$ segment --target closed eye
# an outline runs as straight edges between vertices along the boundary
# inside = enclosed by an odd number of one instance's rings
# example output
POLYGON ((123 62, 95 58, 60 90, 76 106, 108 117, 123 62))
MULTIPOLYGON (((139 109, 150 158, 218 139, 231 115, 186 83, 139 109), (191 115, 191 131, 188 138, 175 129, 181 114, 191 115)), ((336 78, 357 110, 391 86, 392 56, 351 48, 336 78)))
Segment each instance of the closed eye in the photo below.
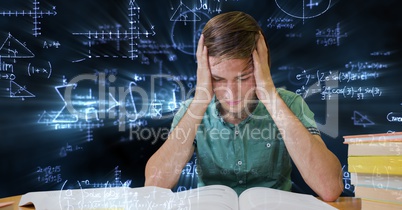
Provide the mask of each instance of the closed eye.
POLYGON ((241 77, 237 79, 243 81, 244 81, 250 78, 252 76, 248 76, 246 77, 241 77))
POLYGON ((247 79, 251 78, 251 77, 253 73, 254 72, 249 72, 249 73, 242 75, 241 75, 236 79, 243 81, 247 80, 247 79))
POLYGON ((222 81, 222 78, 219 78, 213 77, 213 80, 219 82, 217 81, 222 81))

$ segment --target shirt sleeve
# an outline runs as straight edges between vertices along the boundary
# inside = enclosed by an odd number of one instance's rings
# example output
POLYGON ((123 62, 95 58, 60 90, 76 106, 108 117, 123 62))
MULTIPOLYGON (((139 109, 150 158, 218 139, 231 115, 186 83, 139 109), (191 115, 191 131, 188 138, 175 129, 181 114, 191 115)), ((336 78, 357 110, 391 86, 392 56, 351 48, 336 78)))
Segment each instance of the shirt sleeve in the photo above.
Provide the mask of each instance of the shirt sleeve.
MULTIPOLYGON (((189 99, 184 102, 182 102, 179 109, 174 116, 172 121, 171 126, 169 133, 170 134, 174 129, 180 121, 186 112, 192 100, 193 99, 189 99)), ((195 138, 193 144, 195 146, 197 146, 197 142, 195 138)))
POLYGON ((173 130, 177 125, 181 119, 184 115, 188 108, 187 100, 186 102, 182 102, 179 109, 175 114, 172 121, 170 131, 171 133, 173 130))
POLYGON ((284 96, 283 98, 285 102, 292 111, 298 118, 311 134, 316 135, 322 135, 317 127, 316 122, 314 118, 314 113, 312 112, 307 104, 301 96, 292 92, 284 90, 284 91, 288 92, 287 96, 284 96))
POLYGON ((300 95, 297 95, 294 101, 291 106, 292 112, 293 110, 295 114, 311 134, 316 135, 322 135, 317 127, 316 122, 314 118, 314 114, 310 109, 306 102, 304 100, 300 95))

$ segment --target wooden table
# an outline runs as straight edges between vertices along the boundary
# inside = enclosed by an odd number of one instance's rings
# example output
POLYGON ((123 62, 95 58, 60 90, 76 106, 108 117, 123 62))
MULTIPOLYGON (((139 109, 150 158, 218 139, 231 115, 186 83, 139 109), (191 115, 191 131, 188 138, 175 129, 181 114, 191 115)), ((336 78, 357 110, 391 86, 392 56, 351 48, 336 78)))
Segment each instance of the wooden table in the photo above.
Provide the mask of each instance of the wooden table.
MULTIPOLYGON (((11 209, 16 210, 21 210, 36 209, 32 206, 33 207, 19 207, 18 205, 21 198, 21 195, 16 196, 8 197, 0 199, 0 203, 9 202, 13 202, 12 206, 13 208, 11 209)), ((2 208, 0 208, 0 210, 2 210, 2 208)), ((7 207, 2 207, 5 208, 7 207)))
POLYGON ((343 210, 361 210, 361 200, 360 198, 350 197, 339 197, 336 201, 332 202, 325 202, 328 204, 338 209, 343 210))
MULTIPOLYGON (((341 197, 336 200, 337 201, 331 202, 325 202, 332 206, 341 210, 361 210, 361 200, 360 198, 350 197, 341 197)), ((15 210, 29 210, 36 209, 32 206, 24 207, 19 207, 18 205, 21 198, 21 195, 17 195, 19 196, 14 196, 0 199, 0 203, 7 202, 14 202, 12 205, 12 209, 15 210)), ((0 208, 0 210, 2 210, 2 208, 0 208)))

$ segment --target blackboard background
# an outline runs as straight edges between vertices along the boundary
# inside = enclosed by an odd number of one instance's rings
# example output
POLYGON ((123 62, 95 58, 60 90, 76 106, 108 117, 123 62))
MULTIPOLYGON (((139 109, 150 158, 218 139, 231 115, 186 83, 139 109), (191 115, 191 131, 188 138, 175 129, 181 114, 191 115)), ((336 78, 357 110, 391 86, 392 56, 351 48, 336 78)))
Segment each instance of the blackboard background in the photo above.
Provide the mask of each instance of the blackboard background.
MULTIPOLYGON (((281 0, 261 1, 229 0, 225 1, 181 0, 158 1, 154 0, 44 1, 2 0, 0 10, 0 113, 0 197, 25 193, 30 191, 85 187, 96 187, 106 183, 113 184, 129 183, 131 187, 143 186, 145 162, 163 142, 175 110, 169 110, 166 105, 172 98, 173 81, 163 78, 156 79, 155 92, 156 99, 162 104, 163 118, 154 118, 149 112, 135 121, 117 117, 124 110, 134 110, 129 95, 119 99, 118 88, 128 89, 133 83, 150 93, 151 76, 160 74, 173 75, 187 87, 176 92, 177 103, 191 96, 188 92, 195 84, 194 78, 196 67, 194 52, 200 31, 207 20, 217 14, 228 11, 239 10, 249 13, 260 23, 267 37, 272 57, 272 75, 277 86, 300 93, 315 113, 323 138, 329 149, 335 153, 344 167, 345 184, 349 182, 347 170, 347 147, 342 144, 344 135, 397 131, 401 131, 401 122, 389 121, 390 116, 402 117, 401 49, 402 25, 401 5, 396 1, 319 1, 316 6, 314 1, 293 1, 281 0), (86 110, 90 119, 82 119, 72 122, 73 114, 63 122, 55 115, 68 116, 69 112, 61 112, 63 105, 64 85, 81 75, 92 75, 95 79, 80 80, 72 91, 72 106, 79 110, 86 110), (138 132, 143 129, 161 131, 159 136, 144 132, 142 138, 130 137, 130 127, 138 132), (120 104, 113 108, 114 103, 108 94, 113 91, 120 104), (102 104, 109 109, 103 119, 99 119, 102 104), (101 100, 99 87, 107 91, 105 100, 101 100), (103 75, 106 79, 106 83, 98 79, 103 75), (321 35, 331 35, 324 39, 321 35)), ((134 100, 137 107, 141 104, 151 105, 155 96, 150 94, 147 100, 134 100)), ((298 191, 313 193, 306 185, 299 181, 298 191)), ((346 187, 343 195, 353 195, 353 187, 346 187)))

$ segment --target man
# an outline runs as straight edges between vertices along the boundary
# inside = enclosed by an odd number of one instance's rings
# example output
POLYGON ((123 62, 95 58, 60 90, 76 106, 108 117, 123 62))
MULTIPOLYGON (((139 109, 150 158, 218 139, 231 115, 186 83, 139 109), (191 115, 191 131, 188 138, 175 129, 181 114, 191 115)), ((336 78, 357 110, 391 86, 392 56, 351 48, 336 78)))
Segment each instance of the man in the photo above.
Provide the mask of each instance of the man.
POLYGON ((146 178, 145 185, 150 185, 171 188, 177 184, 182 169, 196 150, 199 186, 217 184, 223 184, 231 187, 239 194, 246 189, 257 186, 269 187, 285 190, 291 190, 291 158, 306 182, 324 201, 332 201, 337 199, 343 189, 341 164, 335 155, 326 148, 314 121, 314 115, 300 96, 286 90, 275 88, 270 72, 270 59, 267 45, 257 22, 250 16, 242 12, 229 12, 213 17, 205 26, 199 41, 196 55, 198 60, 197 81, 194 97, 186 101, 174 117, 171 132, 165 142, 149 160, 146 166, 145 174, 146 178))

